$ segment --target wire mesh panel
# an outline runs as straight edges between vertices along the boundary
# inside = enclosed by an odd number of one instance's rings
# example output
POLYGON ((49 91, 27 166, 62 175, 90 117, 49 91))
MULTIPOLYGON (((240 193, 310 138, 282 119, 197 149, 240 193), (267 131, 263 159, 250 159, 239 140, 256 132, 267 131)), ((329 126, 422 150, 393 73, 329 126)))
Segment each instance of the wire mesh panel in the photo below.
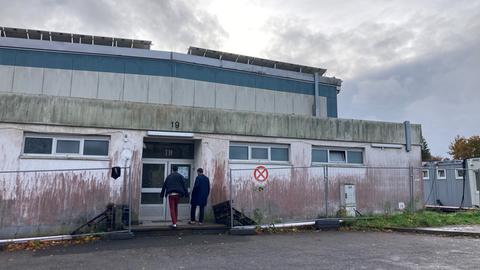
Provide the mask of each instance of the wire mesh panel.
POLYGON ((410 168, 388 168, 339 165, 335 166, 289 167, 262 166, 257 167, 253 165, 231 170, 231 198, 233 208, 251 218, 258 224, 280 223, 305 221, 323 217, 339 217, 391 213, 398 211, 410 211, 424 208, 422 179, 421 171, 410 168), (264 180, 265 170, 268 170, 268 176, 264 180), (257 171, 260 167, 262 174, 257 171))
POLYGON ((254 175, 255 168, 232 170, 232 191, 233 207, 251 218, 258 224, 278 223, 317 218, 324 213, 324 190, 325 186, 323 168, 321 167, 297 168, 274 168, 267 168, 268 172, 268 178, 264 180, 260 177, 258 180, 254 175))
POLYGON ((0 239, 91 232, 121 230, 128 225, 129 196, 128 187, 128 175, 122 171, 121 177, 114 180, 111 176, 111 168, 97 168, 93 169, 54 170, 18 171, 0 172, 0 239), (80 228, 84 224, 88 225, 80 228))

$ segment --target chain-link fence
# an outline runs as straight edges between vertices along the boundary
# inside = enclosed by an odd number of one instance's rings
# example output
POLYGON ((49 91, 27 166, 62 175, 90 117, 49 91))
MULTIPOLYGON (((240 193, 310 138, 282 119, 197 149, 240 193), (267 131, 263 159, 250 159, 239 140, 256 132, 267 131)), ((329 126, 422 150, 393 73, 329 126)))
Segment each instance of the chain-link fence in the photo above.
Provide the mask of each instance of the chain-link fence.
POLYGON ((112 168, 95 168, 44 170, 0 171, 0 239, 12 239, 35 236, 55 235, 130 230, 131 189, 130 184, 131 180, 129 168, 116 167, 116 172, 122 174, 116 179, 112 178, 112 168))
MULTIPOLYGON (((231 169, 230 176, 231 200, 232 212, 239 211, 251 219, 257 224, 265 224, 303 221, 326 217, 362 216, 381 213, 392 213, 398 211, 413 211, 424 208, 423 196, 422 169, 414 168, 343 166, 282 167, 278 166, 262 167, 244 166, 241 168, 231 169)), ((234 225, 242 225, 241 222, 234 221, 234 225)))

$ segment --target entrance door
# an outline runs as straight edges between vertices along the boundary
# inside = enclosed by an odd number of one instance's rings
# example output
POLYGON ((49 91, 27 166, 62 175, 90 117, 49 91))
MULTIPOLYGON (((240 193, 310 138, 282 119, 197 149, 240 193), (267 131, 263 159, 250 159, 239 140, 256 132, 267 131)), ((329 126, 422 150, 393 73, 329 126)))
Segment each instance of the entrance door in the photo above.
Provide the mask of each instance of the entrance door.
MULTIPOLYGON (((160 195, 165 178, 172 172, 172 166, 178 166, 178 172, 183 175, 186 180, 186 185, 189 193, 191 189, 191 180, 193 161, 189 160, 171 160, 145 159, 143 161, 142 181, 140 211, 140 222, 154 222, 171 221, 168 200, 166 197, 160 197, 160 195)), ((179 214, 178 215, 179 220, 188 220, 190 211, 189 198, 182 197, 178 207, 179 214)))

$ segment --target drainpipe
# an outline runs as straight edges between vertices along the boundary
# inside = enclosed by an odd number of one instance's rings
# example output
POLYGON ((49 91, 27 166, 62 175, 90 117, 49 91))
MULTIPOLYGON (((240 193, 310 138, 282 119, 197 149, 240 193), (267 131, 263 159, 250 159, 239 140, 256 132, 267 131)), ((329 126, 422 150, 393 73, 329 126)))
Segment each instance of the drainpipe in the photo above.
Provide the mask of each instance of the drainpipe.
POLYGON ((314 73, 315 92, 314 100, 315 104, 315 112, 314 116, 319 117, 320 117, 319 99, 319 86, 318 88, 319 80, 319 73, 317 72, 314 73))
POLYGON ((405 146, 406 152, 410 152, 411 151, 412 143, 412 136, 411 125, 409 121, 405 121, 404 123, 405 133, 405 146))

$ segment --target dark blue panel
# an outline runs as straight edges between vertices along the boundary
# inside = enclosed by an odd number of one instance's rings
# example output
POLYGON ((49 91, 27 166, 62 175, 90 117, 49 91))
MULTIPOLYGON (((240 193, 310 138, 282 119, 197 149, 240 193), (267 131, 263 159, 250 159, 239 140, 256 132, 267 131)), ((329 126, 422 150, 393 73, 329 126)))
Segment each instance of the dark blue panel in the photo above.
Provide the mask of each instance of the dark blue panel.
POLYGON ((175 63, 175 72, 174 76, 177 77, 187 79, 206 81, 211 82, 215 82, 215 69, 203 66, 190 64, 180 63, 175 63))
POLYGON ((32 67, 59 68, 57 69, 72 69, 72 60, 71 56, 67 54, 63 54, 53 53, 41 51, 17 51, 15 61, 15 65, 21 66, 32 67))
POLYGON ((334 117, 334 118, 338 117, 337 108, 337 96, 333 97, 327 97, 327 116, 330 117, 334 117))
POLYGON ((125 73, 130 74, 152 75, 155 76, 172 76, 172 68, 173 64, 169 61, 165 60, 153 60, 133 58, 130 58, 125 61, 126 66, 125 69, 125 73))
POLYGON ((249 87, 255 87, 255 77, 250 74, 243 72, 238 72, 229 70, 225 70, 217 69, 216 72, 216 83, 235 85, 249 87))
POLYGON ((15 65, 15 51, 3 49, 0 49, 0 64, 3 65, 15 65))
POLYGON ((116 57, 103 56, 91 55, 74 55, 73 68, 77 70, 94 71, 105 72, 124 73, 125 69, 125 62, 124 58, 116 57))

